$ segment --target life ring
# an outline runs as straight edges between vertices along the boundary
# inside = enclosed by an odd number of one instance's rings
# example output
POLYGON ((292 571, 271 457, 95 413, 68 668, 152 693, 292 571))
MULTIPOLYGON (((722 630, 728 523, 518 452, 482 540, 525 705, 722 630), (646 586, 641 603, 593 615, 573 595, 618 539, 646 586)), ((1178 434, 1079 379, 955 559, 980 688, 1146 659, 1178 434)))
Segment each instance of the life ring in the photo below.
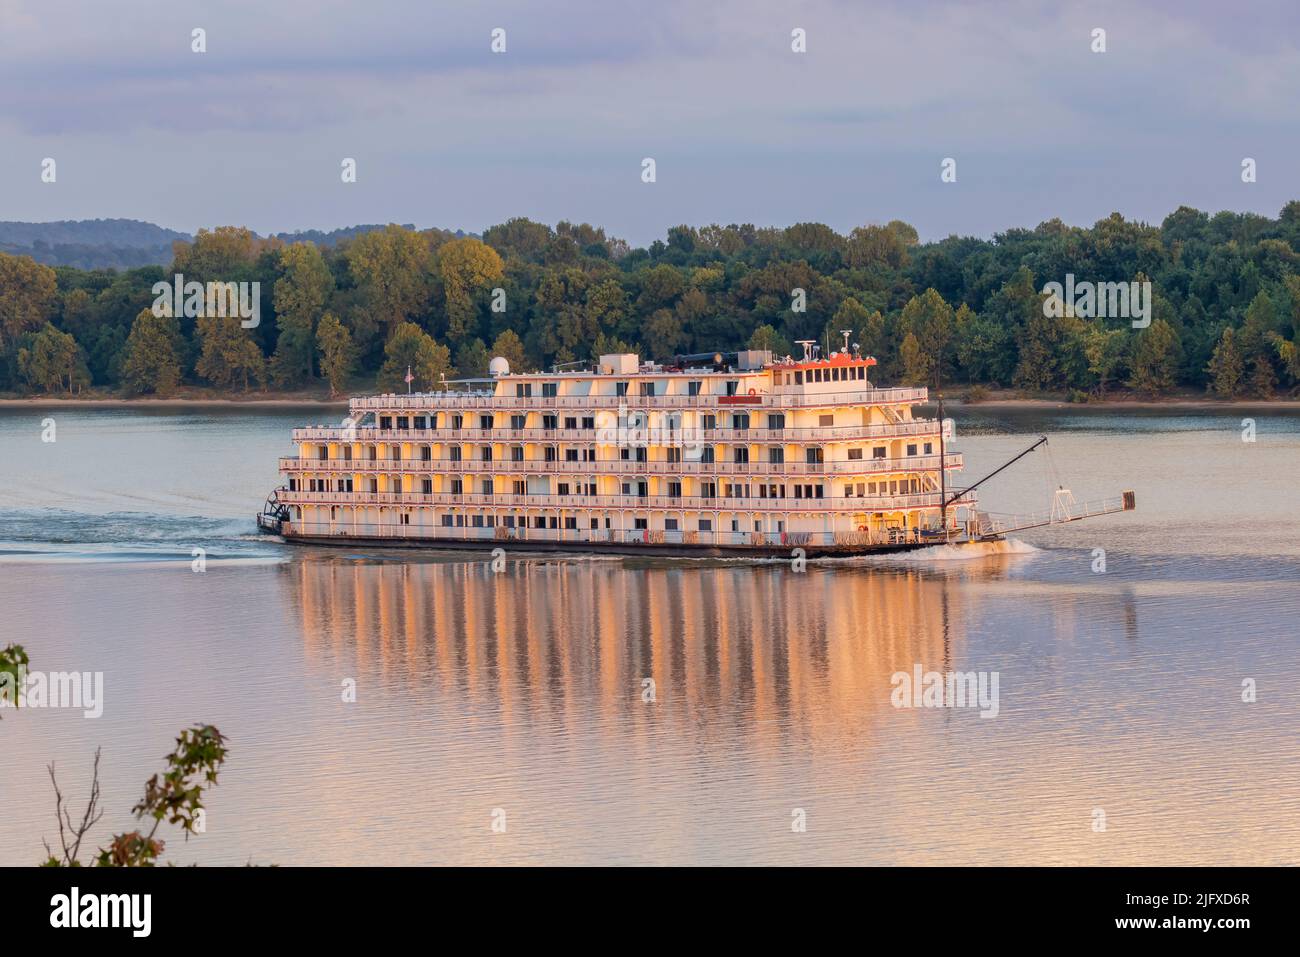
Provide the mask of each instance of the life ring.
POLYGON ((753 396, 757 394, 755 389, 751 387, 748 391, 748 395, 753 396))

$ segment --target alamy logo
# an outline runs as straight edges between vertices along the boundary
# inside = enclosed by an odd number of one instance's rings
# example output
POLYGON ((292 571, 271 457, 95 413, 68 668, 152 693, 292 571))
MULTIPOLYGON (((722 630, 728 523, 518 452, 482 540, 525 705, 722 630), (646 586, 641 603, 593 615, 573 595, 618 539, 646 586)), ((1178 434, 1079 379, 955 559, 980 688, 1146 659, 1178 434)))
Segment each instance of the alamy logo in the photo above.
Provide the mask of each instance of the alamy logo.
POLYGON ((1150 281, 1125 283, 1113 282, 1095 283, 1090 281, 1076 282, 1073 273, 1067 273, 1065 283, 1048 282, 1041 291, 1047 297, 1043 302, 1043 315, 1049 318, 1073 317, 1088 318, 1130 318, 1134 329, 1147 328, 1151 322, 1152 293, 1150 281))
POLYGON ((981 718, 995 718, 999 712, 999 672, 925 672, 918 662, 911 673, 903 671, 894 673, 891 678, 891 704, 896 708, 938 708, 979 707, 981 718))
POLYGON ((151 308, 156 317, 239 317, 243 328, 256 328, 260 323, 260 281, 246 282, 209 282, 205 285, 196 281, 185 282, 183 274, 177 273, 172 283, 161 281, 153 285, 152 291, 156 298, 151 308))
POLYGON ((103 714, 103 672, 30 672, 21 664, 15 672, 0 672, 0 708, 57 708, 82 709, 84 718, 98 718, 103 714))
POLYGON ((50 926, 56 928, 130 928, 136 938, 148 937, 151 932, 151 894, 91 894, 82 896, 78 887, 73 886, 69 894, 58 894, 51 898, 50 926))

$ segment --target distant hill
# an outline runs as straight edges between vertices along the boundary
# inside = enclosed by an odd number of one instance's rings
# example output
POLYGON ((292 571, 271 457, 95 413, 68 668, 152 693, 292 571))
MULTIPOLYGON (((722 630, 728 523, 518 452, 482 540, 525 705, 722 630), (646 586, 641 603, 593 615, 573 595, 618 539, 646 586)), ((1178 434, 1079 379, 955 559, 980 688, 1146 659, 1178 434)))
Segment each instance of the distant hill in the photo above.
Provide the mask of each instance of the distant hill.
MULTIPOLYGON (((86 270, 107 268, 123 270, 150 265, 169 265, 172 261, 172 244, 176 241, 192 241, 191 234, 163 228, 147 222, 125 219, 99 219, 43 223, 0 222, 0 253, 30 256, 38 262, 52 266, 70 266, 86 270)), ((367 224, 340 228, 329 231, 313 230, 277 233, 273 235, 287 243, 309 241, 321 247, 330 247, 365 233, 385 228, 385 224, 367 224)), ((458 229, 455 236, 467 235, 458 229)), ((404 228, 414 230, 415 226, 407 224, 404 228)))
POLYGON ((83 269, 113 268, 126 269, 149 265, 165 265, 172 261, 172 242, 179 240, 188 241, 192 238, 189 234, 163 228, 147 222, 125 219, 98 219, 44 223, 0 222, 0 252, 30 256, 37 261, 52 266, 72 266, 83 269))
MULTIPOLYGON (((384 229, 387 224, 369 224, 340 228, 325 232, 316 229, 301 231, 277 233, 273 236, 287 243, 309 242, 322 247, 328 247, 366 233, 384 229)), ((417 227, 406 223, 403 228, 414 231, 417 227)))

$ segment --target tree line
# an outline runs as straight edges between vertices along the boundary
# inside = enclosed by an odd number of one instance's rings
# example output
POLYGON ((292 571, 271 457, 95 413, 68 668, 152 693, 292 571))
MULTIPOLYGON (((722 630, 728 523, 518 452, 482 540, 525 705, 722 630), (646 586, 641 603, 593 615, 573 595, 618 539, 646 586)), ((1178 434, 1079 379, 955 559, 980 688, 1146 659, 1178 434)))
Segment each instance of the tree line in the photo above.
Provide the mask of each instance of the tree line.
POLYGON ((1112 215, 1085 229, 1054 220, 985 238, 955 237, 924 244, 906 222, 862 226, 844 235, 816 222, 775 229, 741 225, 672 228, 647 248, 633 248, 590 224, 549 226, 518 217, 477 236, 391 225, 328 245, 261 237, 242 227, 218 227, 174 244, 170 268, 151 266, 122 271, 44 266, 27 257, 0 254, 0 391, 18 394, 108 392, 167 395, 186 385, 235 392, 263 389, 297 392, 328 387, 331 394, 404 389, 409 368, 416 390, 437 388, 445 379, 485 375, 490 357, 504 355, 515 370, 545 369, 611 352, 638 352, 646 359, 751 346, 791 355, 802 338, 838 346, 843 329, 879 364, 873 379, 881 383, 968 385, 1093 398, 1122 387, 1148 396, 1193 389, 1224 398, 1294 394, 1300 384, 1300 276, 1300 202, 1292 201, 1276 217, 1179 208, 1156 227, 1112 215), (1045 286, 1069 275, 1090 283, 1151 283, 1150 324, 1138 329, 1126 318, 1091 318, 1045 307, 1045 286), (160 307, 154 284, 171 284, 176 274, 197 283, 259 283, 260 323, 248 329, 235 318, 160 307))

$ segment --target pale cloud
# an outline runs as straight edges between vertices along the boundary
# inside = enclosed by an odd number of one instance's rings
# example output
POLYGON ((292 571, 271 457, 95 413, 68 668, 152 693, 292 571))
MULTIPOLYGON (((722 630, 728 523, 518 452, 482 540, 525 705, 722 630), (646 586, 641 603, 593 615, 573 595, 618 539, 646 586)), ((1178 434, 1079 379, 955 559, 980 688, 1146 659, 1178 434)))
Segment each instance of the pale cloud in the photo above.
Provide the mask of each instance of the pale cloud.
POLYGON ((955 231, 988 233, 1055 215, 1087 223, 1113 210, 1157 220, 1180 203, 1273 212, 1300 191, 1283 175, 1296 151, 1297 15, 1290 3, 934 3, 781 2, 777 0, 459 3, 224 0, 202 4, 143 0, 120 6, 84 0, 0 1, 0 129, 9 145, 0 161, 0 196, 11 218, 142 217, 184 229, 234 220, 265 231, 383 219, 477 229, 510 215, 592 220, 636 242, 648 242, 676 222, 822 220, 842 230, 872 219, 907 218, 929 237, 955 231), (33 158, 57 152, 68 159, 58 190, 32 190, 23 180, 33 158), (1247 193, 1231 173, 1240 155, 1257 156, 1266 175, 1247 193), (335 169, 344 155, 358 157, 361 173, 356 189, 339 189, 335 169), (949 154, 959 159, 959 183, 941 192, 937 162, 949 154), (659 159, 661 180, 649 192, 637 175, 643 155, 659 159), (208 30, 208 54, 189 52, 189 30, 208 30), (808 53, 790 52, 790 30, 798 25, 808 33, 808 53), (489 53, 489 31, 507 29, 507 54, 489 53), (1108 53, 1089 52, 1089 31, 1107 29, 1108 53))

